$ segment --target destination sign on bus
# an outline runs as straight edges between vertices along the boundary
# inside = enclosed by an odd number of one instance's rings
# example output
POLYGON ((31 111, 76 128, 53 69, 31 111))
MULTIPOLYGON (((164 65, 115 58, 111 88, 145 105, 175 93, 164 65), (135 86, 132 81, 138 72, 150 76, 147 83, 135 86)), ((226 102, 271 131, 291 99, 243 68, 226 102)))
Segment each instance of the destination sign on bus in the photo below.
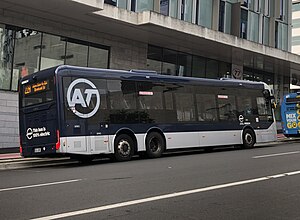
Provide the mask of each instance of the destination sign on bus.
POLYGON ((45 81, 40 82, 30 85, 25 86, 24 90, 24 94, 27 95, 33 94, 39 92, 46 90, 48 90, 49 86, 48 87, 49 83, 48 80, 43 80, 45 81))

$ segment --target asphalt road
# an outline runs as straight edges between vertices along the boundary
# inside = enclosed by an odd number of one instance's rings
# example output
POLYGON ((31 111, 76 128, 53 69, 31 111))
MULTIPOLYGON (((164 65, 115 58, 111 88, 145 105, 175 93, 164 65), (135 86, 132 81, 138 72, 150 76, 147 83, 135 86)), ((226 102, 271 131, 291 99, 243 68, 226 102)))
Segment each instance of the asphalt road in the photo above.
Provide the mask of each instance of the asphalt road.
POLYGON ((218 150, 211 153, 195 152, 170 154, 158 159, 138 159, 128 162, 119 163, 102 160, 94 162, 90 165, 70 164, 37 168, 32 168, 0 171, 0 219, 33 219, 43 217, 50 219, 62 218, 71 219, 196 219, 300 219, 300 142, 298 143, 286 143, 265 146, 247 150, 238 150, 234 149, 218 150))

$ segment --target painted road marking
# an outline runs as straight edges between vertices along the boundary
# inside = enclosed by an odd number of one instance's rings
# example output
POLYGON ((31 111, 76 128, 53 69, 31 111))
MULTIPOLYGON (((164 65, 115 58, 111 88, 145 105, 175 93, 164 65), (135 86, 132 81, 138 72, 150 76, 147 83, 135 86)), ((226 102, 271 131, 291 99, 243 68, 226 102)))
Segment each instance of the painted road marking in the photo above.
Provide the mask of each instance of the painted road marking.
POLYGON ((30 188, 39 187, 48 186, 62 184, 70 183, 75 182, 81 181, 83 179, 76 179, 72 180, 69 180, 57 182, 46 183, 33 185, 21 186, 17 187, 7 188, 0 189, 0 192, 7 191, 17 190, 30 188))
POLYGON ((86 209, 69 212, 53 215, 32 219, 33 220, 51 220, 70 217, 97 212, 129 206, 150 202, 156 201, 164 199, 168 199, 177 197, 182 196, 198 193, 214 190, 230 187, 242 185, 252 183, 264 181, 289 176, 296 175, 300 174, 300 170, 298 171, 290 172, 268 176, 252 179, 235 182, 207 187, 184 191, 167 194, 151 197, 140 199, 129 201, 102 206, 86 209))
POLYGON ((300 153, 300 151, 293 151, 295 152, 290 152, 280 153, 265 155, 251 157, 254 159, 264 158, 269 157, 281 156, 293 154, 297 154, 300 153))

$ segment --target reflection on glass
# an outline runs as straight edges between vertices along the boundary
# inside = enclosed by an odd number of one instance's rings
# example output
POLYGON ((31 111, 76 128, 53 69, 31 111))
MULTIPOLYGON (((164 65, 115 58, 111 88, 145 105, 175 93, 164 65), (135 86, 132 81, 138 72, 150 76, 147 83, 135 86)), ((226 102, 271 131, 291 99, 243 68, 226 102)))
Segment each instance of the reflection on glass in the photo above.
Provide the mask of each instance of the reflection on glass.
POLYGON ((60 37, 52 35, 47 34, 43 34, 42 42, 41 61, 41 70, 59 65, 64 64, 64 60, 65 50, 66 41, 63 41, 60 37))
POLYGON ((40 54, 41 42, 41 33, 28 29, 23 29, 16 32, 15 48, 14 55, 14 69, 18 70, 21 77, 23 77, 29 74, 31 74, 38 71, 39 69, 40 54))
POLYGON ((248 40, 256 42, 260 41, 259 40, 259 14, 252 12, 249 11, 249 27, 248 31, 249 37, 248 35, 248 40))
POLYGON ((199 16, 198 14, 199 19, 198 24, 205 27, 210 28, 211 28, 212 24, 212 17, 213 1, 209 0, 201 0, 199 4, 199 16))
POLYGON ((65 63, 69 65, 83 66, 85 67, 87 66, 87 62, 88 46, 82 45, 75 43, 67 42, 67 50, 65 58, 65 63))
POLYGON ((219 78, 218 71, 219 73, 218 68, 218 61, 214 60, 207 60, 206 67, 206 78, 211 78, 215 79, 219 78))
POLYGON ((178 1, 176 0, 170 0, 170 12, 169 16, 176 18, 178 18, 178 1))
POLYGON ((194 77, 205 78, 205 65, 206 61, 205 58, 200 57, 196 56, 193 56, 193 60, 192 75, 194 77))
POLYGON ((163 64, 162 69, 162 73, 166 75, 176 75, 176 71, 177 57, 177 52, 172 50, 165 49, 164 51, 163 64))
POLYGON ((14 43, 13 39, 13 31, 8 29, 0 28, 0 89, 8 90, 10 89, 11 73, 11 65, 13 61, 12 59, 13 57, 13 47, 14 43))
POLYGON ((136 0, 136 12, 149 11, 153 10, 153 0, 136 0))
POLYGON ((109 68, 108 63, 109 56, 108 58, 109 51, 104 49, 94 47, 90 46, 89 48, 89 52, 88 67, 101 68, 109 68))
POLYGON ((190 1, 185 1, 184 4, 182 15, 182 17, 183 15, 182 20, 190 22, 192 22, 192 15, 193 1, 189 0, 190 1))

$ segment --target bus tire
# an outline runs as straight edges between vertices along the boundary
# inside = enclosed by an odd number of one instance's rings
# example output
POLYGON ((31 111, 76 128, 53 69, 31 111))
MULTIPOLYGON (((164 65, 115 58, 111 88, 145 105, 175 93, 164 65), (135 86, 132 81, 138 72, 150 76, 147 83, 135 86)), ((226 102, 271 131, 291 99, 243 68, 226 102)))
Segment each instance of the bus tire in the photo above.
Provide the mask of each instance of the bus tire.
POLYGON ((134 142, 132 138, 129 135, 125 134, 121 134, 117 136, 115 140, 114 152, 114 156, 115 160, 120 162, 123 161, 130 161, 134 153, 134 142))
POLYGON ((149 159, 150 158, 156 158, 161 157, 162 154, 165 148, 165 141, 163 137, 162 137, 160 133, 156 132, 152 132, 148 134, 146 138, 146 153, 149 159))
POLYGON ((256 139, 255 134, 253 130, 249 128, 246 128, 243 132, 243 147, 246 148, 253 148, 255 143, 256 143, 256 139))

